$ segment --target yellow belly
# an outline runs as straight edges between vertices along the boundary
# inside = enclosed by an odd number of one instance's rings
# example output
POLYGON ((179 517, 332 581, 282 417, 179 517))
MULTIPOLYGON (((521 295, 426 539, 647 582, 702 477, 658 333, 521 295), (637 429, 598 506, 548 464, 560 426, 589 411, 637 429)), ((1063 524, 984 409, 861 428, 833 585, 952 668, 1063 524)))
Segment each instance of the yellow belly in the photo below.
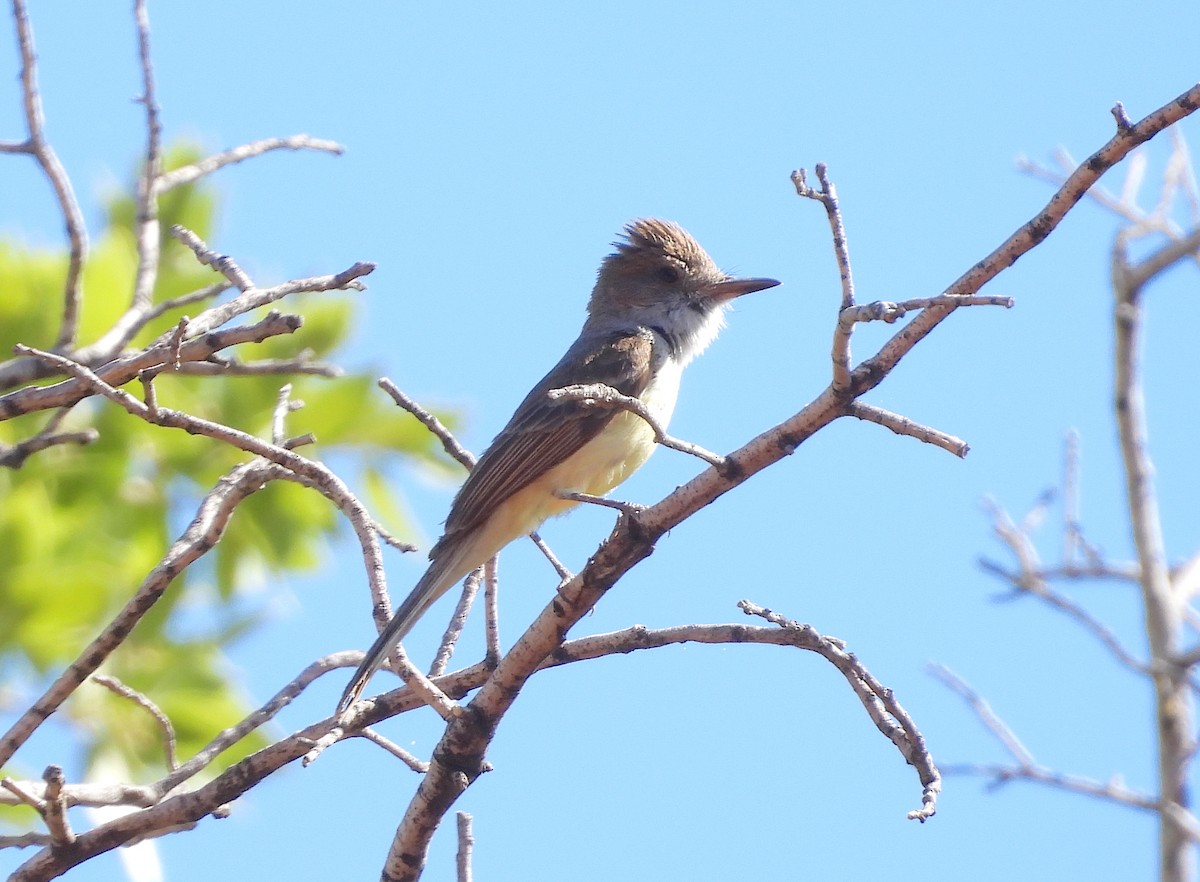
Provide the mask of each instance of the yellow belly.
MULTIPOLYGON (((561 514, 578 503, 558 497, 560 492, 580 492, 599 496, 607 493, 622 482, 645 463, 656 447, 653 430, 643 419, 625 410, 615 415, 600 433, 574 454, 501 503, 480 529, 472 547, 471 559, 481 562, 489 558, 510 542, 537 529, 547 518, 561 514)), ((655 379, 642 394, 641 399, 655 419, 665 427, 673 411, 679 386, 680 367, 669 362, 660 369, 655 379)))

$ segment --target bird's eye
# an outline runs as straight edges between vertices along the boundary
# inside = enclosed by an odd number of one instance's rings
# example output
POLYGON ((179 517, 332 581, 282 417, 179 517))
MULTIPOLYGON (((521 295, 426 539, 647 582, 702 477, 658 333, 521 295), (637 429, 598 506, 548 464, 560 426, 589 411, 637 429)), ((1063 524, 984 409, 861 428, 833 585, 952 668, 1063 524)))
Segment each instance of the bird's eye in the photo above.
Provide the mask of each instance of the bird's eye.
POLYGON ((680 273, 675 268, 665 266, 660 268, 656 272, 656 277, 661 281, 668 284, 673 284, 679 281, 680 273))

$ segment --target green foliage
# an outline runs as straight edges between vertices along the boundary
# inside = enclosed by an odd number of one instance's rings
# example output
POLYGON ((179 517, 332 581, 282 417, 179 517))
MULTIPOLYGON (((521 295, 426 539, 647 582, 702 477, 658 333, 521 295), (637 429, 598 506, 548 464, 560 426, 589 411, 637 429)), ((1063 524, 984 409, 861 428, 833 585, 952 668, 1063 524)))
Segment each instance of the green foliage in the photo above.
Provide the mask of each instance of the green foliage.
MULTIPOLYGON (((249 456, 214 440, 148 425, 106 401, 92 399, 76 407, 61 428, 96 427, 100 440, 87 447, 55 447, 32 456, 19 471, 0 470, 0 671, 8 684, 25 681, 32 689, 69 663, 127 601, 194 515, 197 503, 223 473, 249 456)), ((204 560, 183 573, 102 670, 152 698, 176 726, 180 755, 183 759, 249 710, 223 659, 222 646, 257 623, 256 613, 247 612, 242 582, 315 567, 327 540, 342 528, 333 506, 316 492, 277 481, 239 506, 223 541, 204 560), (209 623, 206 633, 181 628, 179 610, 186 603, 189 620, 209 623)), ((183 376, 164 372, 156 381, 159 403, 266 437, 280 386, 291 379, 294 397, 308 405, 288 417, 289 434, 315 433, 320 444, 303 452, 322 457, 337 447, 339 468, 366 490, 376 516, 395 534, 404 535, 403 507, 379 472, 379 460, 397 461, 397 454, 424 465, 434 464, 433 444, 416 421, 401 414, 364 374, 332 379, 309 376, 183 376)), ((46 348, 57 332, 66 254, 29 251, 19 244, 0 242, 0 351, 20 342, 46 348)), ((105 754, 132 770, 162 771, 163 749, 157 726, 144 710, 94 684, 84 685, 59 713, 72 720, 94 760, 105 754)), ((85 344, 101 336, 128 305, 136 266, 131 198, 113 200, 106 229, 95 240, 84 273, 80 342, 85 344)), ((323 359, 334 355, 352 329, 357 294, 336 292, 286 301, 280 307, 305 316, 301 331, 231 352, 241 361, 294 357, 304 349, 323 359)), ((209 285, 219 279, 173 239, 164 236, 156 303, 209 285)), ((217 204, 211 190, 192 184, 167 193, 160 206, 162 230, 179 222, 206 238, 211 234, 217 204)), ((50 416, 43 412, 0 423, 0 441, 11 443, 34 435, 50 416)), ((142 331, 134 345, 144 345, 175 324, 184 310, 164 315, 142 331)), ((263 744, 262 737, 247 739, 225 759, 229 763, 263 744)), ((193 149, 175 149, 168 168, 198 159, 193 149)), ((187 307, 192 316, 208 304, 187 307)))

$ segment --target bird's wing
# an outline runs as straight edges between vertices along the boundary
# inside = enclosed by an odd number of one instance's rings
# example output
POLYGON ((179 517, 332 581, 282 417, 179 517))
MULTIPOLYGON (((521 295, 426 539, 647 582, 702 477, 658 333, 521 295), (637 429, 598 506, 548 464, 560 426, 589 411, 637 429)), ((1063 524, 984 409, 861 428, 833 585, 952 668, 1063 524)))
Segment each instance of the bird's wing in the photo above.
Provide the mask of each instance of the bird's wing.
POLYGON ((475 466, 455 498, 442 538, 429 555, 436 558, 441 545, 478 527, 496 507, 540 475, 567 459, 593 438, 621 411, 615 408, 587 406, 576 400, 551 401, 546 395, 550 390, 576 384, 607 384, 626 396, 639 397, 652 379, 654 334, 641 328, 633 333, 618 334, 593 340, 582 336, 548 375, 535 386, 475 466))

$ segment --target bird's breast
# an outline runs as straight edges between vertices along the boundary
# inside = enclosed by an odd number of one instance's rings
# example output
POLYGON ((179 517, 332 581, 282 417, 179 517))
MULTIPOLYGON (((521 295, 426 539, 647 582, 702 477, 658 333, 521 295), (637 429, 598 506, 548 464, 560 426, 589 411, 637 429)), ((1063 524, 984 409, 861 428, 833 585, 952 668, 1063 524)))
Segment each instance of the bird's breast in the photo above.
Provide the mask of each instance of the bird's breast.
MULTIPOLYGON (((618 485, 645 463, 656 447, 654 432, 645 420, 629 411, 619 411, 598 434, 573 455, 553 469, 549 477, 557 490, 603 495, 618 485)), ((639 398, 662 428, 668 424, 677 400, 682 366, 671 358, 661 365, 639 398)))

